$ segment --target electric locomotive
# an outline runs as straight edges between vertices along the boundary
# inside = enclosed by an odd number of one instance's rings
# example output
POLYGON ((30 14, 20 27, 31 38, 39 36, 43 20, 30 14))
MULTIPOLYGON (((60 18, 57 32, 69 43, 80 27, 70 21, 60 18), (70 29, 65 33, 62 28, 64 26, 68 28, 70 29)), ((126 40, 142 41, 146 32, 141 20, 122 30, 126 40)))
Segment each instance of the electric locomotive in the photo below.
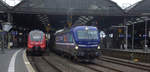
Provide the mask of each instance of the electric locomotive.
POLYGON ((28 45, 27 51, 28 56, 29 55, 34 54, 41 54, 45 52, 46 48, 46 44, 45 33, 39 30, 34 30, 30 32, 28 36, 28 44, 27 47, 28 45))
POLYGON ((55 33, 56 37, 56 45, 55 50, 60 53, 64 54, 68 54, 68 55, 73 57, 74 58, 81 60, 92 60, 100 56, 100 40, 99 33, 97 28, 92 26, 78 26, 74 27, 70 29, 64 29, 60 30, 55 33))

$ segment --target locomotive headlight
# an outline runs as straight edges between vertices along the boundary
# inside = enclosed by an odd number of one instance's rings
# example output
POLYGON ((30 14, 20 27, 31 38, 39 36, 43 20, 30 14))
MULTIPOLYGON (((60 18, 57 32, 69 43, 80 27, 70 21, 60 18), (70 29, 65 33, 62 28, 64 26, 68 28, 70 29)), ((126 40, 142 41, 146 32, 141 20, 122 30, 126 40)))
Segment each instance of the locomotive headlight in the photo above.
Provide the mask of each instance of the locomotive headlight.
POLYGON ((75 49, 78 50, 78 46, 75 46, 75 49))
POLYGON ((97 48, 97 49, 101 49, 99 45, 97 48))

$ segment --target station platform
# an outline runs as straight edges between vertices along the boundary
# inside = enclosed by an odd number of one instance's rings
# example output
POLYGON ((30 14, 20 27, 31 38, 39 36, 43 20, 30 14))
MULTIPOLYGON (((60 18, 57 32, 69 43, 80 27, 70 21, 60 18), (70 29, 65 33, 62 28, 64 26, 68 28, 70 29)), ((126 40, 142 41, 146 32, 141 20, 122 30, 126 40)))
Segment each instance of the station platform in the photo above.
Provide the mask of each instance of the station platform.
POLYGON ((142 53, 150 53, 150 48, 144 49, 145 48, 141 49, 133 49, 129 48, 131 49, 111 49, 109 50, 121 51, 129 52, 142 53))
POLYGON ((144 49, 130 49, 132 48, 128 49, 116 49, 108 48, 106 49, 101 49, 102 54, 106 56, 118 58, 130 60, 133 60, 138 59, 139 62, 150 63, 150 49, 147 48, 147 49, 142 48, 144 49))
POLYGON ((25 53, 25 49, 21 48, 16 48, 18 49, 4 49, 4 52, 0 51, 0 72, 29 72, 26 64, 28 63, 25 61, 26 56, 25 53))

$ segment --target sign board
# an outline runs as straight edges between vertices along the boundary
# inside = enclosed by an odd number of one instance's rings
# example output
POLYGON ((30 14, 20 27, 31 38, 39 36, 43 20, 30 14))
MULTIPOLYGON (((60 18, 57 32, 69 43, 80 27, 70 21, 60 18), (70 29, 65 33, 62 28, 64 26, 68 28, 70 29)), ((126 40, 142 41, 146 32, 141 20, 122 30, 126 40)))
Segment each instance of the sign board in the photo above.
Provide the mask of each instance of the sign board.
POLYGON ((3 31, 7 31, 8 32, 12 27, 11 23, 7 22, 6 22, 2 24, 2 27, 3 31))
POLYGON ((19 33, 17 31, 13 31, 12 34, 13 35, 17 35, 19 33))
POLYGON ((5 35, 7 33, 5 32, 0 32, 0 34, 5 35))

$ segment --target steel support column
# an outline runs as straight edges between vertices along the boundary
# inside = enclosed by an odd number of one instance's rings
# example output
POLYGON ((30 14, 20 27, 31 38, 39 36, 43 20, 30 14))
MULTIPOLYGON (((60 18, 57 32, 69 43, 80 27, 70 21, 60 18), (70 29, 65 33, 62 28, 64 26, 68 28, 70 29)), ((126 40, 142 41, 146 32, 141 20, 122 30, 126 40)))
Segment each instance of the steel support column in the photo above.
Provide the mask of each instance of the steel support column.
POLYGON ((134 23, 132 26, 132 52, 134 49, 134 23))
POLYGON ((146 53, 148 49, 147 42, 147 35, 148 37, 147 32, 147 28, 148 20, 146 18, 145 23, 145 36, 144 45, 145 43, 144 48, 144 49, 146 53))

